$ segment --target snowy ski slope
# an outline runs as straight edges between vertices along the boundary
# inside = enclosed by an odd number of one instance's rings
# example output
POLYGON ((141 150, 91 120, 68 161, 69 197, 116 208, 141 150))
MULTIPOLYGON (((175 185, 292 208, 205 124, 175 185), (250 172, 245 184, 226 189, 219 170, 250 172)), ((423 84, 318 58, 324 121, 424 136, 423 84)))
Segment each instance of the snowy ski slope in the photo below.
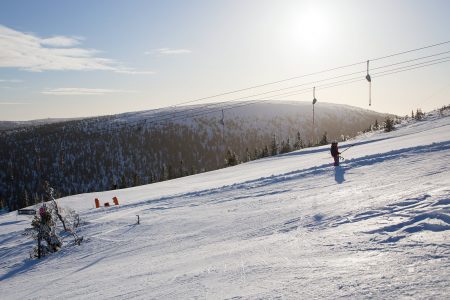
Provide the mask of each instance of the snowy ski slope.
POLYGON ((341 151, 350 145, 355 145, 343 154, 347 158, 341 167, 333 168, 328 147, 311 148, 207 173, 135 188, 72 196, 58 200, 60 205, 75 208, 86 222, 79 233, 87 239, 82 245, 69 247, 40 261, 27 259, 33 243, 20 234, 30 223, 30 217, 10 213, 0 216, 0 299, 257 299, 372 298, 447 298, 450 292, 450 118, 431 114, 426 120, 402 125, 395 132, 370 134, 341 144, 341 151), (113 196, 119 197, 120 207, 93 209, 94 198, 111 202, 113 196), (136 215, 140 216, 141 225, 136 224, 136 215))

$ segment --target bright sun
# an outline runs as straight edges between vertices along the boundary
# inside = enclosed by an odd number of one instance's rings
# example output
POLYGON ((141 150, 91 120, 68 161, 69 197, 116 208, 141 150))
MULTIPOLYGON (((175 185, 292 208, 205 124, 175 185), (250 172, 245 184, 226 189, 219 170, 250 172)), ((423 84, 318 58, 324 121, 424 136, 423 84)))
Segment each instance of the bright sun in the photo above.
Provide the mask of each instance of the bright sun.
POLYGON ((295 37, 294 38, 300 43, 302 48, 311 50, 315 50, 326 45, 328 40, 331 38, 331 24, 330 15, 316 7, 308 7, 299 15, 295 25, 293 29, 295 37))

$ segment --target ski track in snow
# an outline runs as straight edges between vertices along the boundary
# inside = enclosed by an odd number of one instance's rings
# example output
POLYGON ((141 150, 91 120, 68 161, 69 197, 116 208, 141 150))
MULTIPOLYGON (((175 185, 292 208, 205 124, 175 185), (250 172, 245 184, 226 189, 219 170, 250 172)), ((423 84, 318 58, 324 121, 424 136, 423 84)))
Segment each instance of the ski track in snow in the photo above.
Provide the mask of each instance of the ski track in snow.
POLYGON ((355 147, 344 153, 347 159, 337 169, 331 166, 327 147, 308 149, 252 162, 235 167, 152 185, 123 190, 72 196, 58 201, 79 210, 85 222, 79 231, 86 239, 80 246, 66 246, 59 252, 40 260, 26 259, 33 243, 21 234, 30 222, 30 217, 7 214, 0 216, 0 290, 2 299, 129 299, 231 299, 398 298, 446 298, 450 291, 450 117, 408 124, 391 133, 379 133, 344 143, 355 147), (117 194, 122 204, 118 207, 92 209, 93 198, 108 199, 117 194), (136 214, 140 216, 141 224, 136 225, 136 214))

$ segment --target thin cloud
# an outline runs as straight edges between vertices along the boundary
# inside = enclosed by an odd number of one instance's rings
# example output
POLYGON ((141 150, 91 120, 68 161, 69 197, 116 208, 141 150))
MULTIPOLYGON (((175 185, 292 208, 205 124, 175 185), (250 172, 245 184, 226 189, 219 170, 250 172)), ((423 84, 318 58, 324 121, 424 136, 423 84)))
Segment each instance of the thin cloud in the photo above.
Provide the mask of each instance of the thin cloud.
POLYGON ((23 82, 23 80, 15 79, 0 79, 0 83, 19 83, 23 82))
POLYGON ((0 102, 0 105, 22 105, 29 104, 31 103, 21 102, 0 102))
POLYGON ((120 63, 112 59, 99 57, 99 51, 94 49, 88 49, 74 46, 81 44, 83 37, 74 37, 56 36, 48 38, 42 38, 30 33, 25 33, 17 31, 0 24, 0 68, 16 68, 27 71, 38 72, 53 70, 74 70, 78 71, 97 70, 111 71, 117 73, 128 74, 132 72, 136 74, 152 74, 148 71, 140 71, 125 67, 120 63))
POLYGON ((77 45, 79 45, 83 39, 82 37, 74 37, 58 36, 57 36, 49 38, 41 39, 41 44, 46 46, 55 47, 69 47, 77 45))
POLYGON ((163 55, 172 55, 187 54, 192 53, 192 51, 188 49, 179 49, 163 48, 159 48, 161 49, 156 49, 152 51, 146 51, 145 54, 148 55, 155 53, 163 55))
POLYGON ((121 70, 117 70, 114 72, 122 74, 139 75, 152 75, 156 73, 153 71, 142 71, 132 70, 125 69, 121 70))
POLYGON ((78 95, 76 96, 85 95, 102 95, 114 93, 133 93, 137 91, 126 90, 112 89, 107 89, 85 88, 56 88, 54 89, 47 89, 41 92, 41 93, 46 95, 67 96, 71 96, 78 95))

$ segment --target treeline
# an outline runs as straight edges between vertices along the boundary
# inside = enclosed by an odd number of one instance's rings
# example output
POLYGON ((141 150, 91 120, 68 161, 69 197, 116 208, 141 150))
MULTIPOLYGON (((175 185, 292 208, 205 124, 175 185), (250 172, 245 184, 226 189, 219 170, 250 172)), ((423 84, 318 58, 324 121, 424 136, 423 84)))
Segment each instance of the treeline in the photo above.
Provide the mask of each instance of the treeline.
MULTIPOLYGON (((311 147, 315 147, 330 144, 331 141, 326 132, 324 132, 320 139, 316 144, 311 141, 305 142, 298 131, 295 140, 291 142, 289 137, 285 140, 278 142, 275 136, 273 136, 271 143, 259 149, 255 149, 252 153, 247 147, 246 150, 245 155, 242 160, 235 152, 230 149, 227 150, 225 160, 226 166, 232 166, 254 160, 277 155, 279 154, 283 154, 311 147)), ((364 133, 374 131, 383 130, 387 132, 392 131, 395 125, 400 123, 402 119, 391 116, 387 116, 383 122, 379 124, 377 118, 374 123, 360 133, 364 133)), ((341 138, 333 139, 340 142, 345 141, 351 137, 342 135, 339 137, 341 138)))

